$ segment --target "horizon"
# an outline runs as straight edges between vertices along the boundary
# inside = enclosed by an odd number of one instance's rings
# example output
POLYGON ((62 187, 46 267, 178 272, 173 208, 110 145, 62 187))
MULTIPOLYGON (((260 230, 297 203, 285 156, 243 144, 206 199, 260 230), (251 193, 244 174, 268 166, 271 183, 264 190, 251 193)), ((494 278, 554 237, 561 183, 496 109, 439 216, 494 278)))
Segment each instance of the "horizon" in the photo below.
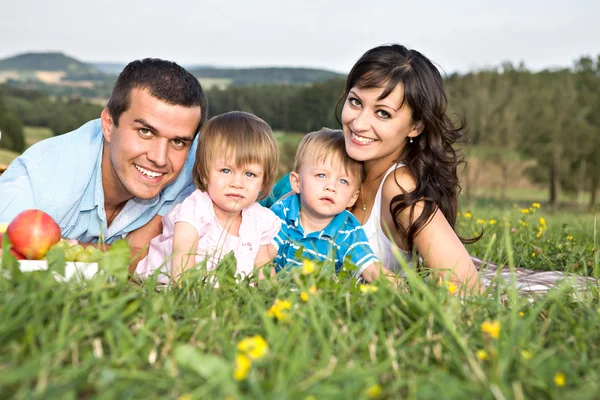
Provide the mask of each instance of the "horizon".
POLYGON ((73 0, 63 0, 50 4, 26 1, 7 3, 3 8, 5 15, 11 15, 0 26, 0 57, 4 58, 28 51, 37 52, 57 49, 82 61, 126 64, 135 59, 155 57, 173 61, 181 65, 208 65, 220 68, 254 68, 279 67, 323 69, 345 74, 367 49, 386 43, 400 43, 421 52, 447 73, 474 71, 501 66, 506 61, 518 66, 522 62, 528 70, 568 68, 581 56, 596 56, 600 51, 597 39, 600 35, 600 2, 589 0, 575 0, 568 3, 559 0, 531 1, 508 0, 500 4, 465 0, 449 3, 439 0, 406 3, 393 0, 381 0, 372 6, 357 0, 321 2, 310 0, 301 2, 266 0, 250 3, 232 0, 189 3, 184 0, 172 0, 166 8, 160 3, 160 12, 154 10, 159 3, 120 2, 116 0, 105 0, 100 7, 90 10, 87 4, 73 0))

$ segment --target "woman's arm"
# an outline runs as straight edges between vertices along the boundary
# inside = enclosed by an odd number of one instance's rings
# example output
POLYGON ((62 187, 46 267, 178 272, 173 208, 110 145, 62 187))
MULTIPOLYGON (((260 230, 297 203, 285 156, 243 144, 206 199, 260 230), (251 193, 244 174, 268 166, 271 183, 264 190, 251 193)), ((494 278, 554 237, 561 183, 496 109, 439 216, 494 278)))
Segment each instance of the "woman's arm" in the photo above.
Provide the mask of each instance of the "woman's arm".
MULTIPOLYGON (((432 272, 436 279, 445 278, 460 286, 465 285, 468 292, 481 293, 483 288, 479 279, 478 273, 466 249, 440 210, 437 209, 430 220, 416 236, 414 240, 414 245, 420 256, 424 259, 427 266, 432 272)), ((395 228, 390 210, 390 204, 393 197, 403 192, 401 187, 408 191, 414 190, 415 182, 411 174, 404 168, 400 168, 387 177, 383 187, 382 198, 382 221, 392 233, 395 242, 401 248, 405 248, 406 244, 405 238, 395 228)), ((405 229, 420 216, 423 210, 424 202, 417 202, 411 219, 410 208, 404 209, 396 218, 400 225, 405 229)))
MULTIPOLYGON (((255 261, 255 268, 258 268, 259 274, 259 281, 266 278, 262 267, 269 263, 273 261, 277 253, 276 248, 271 244, 266 245, 261 245, 257 254, 255 261)), ((274 266, 271 266, 269 273, 271 278, 276 275, 274 266)))
POLYGON ((171 263, 171 279, 174 284, 179 284, 180 280, 181 274, 194 266, 196 258, 198 238, 199 239, 198 231, 189 223, 180 221, 175 223, 173 241, 173 257, 171 263))

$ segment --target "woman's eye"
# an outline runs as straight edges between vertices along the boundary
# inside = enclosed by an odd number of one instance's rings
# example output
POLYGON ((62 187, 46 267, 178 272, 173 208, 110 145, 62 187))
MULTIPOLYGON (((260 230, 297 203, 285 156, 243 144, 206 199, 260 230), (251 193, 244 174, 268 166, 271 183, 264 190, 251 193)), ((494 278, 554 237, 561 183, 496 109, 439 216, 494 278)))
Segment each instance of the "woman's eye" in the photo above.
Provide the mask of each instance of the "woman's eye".
POLYGON ((379 117, 386 119, 390 118, 391 116, 388 112, 381 110, 379 110, 376 112, 379 117))
POLYGON ((357 107, 361 105, 360 101, 358 99, 354 98, 349 98, 348 101, 350 105, 357 107))
POLYGON ((321 179, 325 178, 325 174, 321 173, 317 174, 316 173, 316 177, 320 179, 321 179))
POLYGON ((345 179, 340 179, 339 182, 344 185, 349 185, 349 182, 345 179))

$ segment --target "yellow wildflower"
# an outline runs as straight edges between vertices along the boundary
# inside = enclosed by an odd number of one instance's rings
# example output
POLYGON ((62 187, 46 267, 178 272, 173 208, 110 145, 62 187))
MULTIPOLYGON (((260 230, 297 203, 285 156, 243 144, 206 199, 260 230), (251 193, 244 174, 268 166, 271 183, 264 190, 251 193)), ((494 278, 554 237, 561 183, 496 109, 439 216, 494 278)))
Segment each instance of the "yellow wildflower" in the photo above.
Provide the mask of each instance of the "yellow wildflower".
POLYGON ((464 217, 468 219, 472 217, 472 214, 469 212, 465 212, 464 215, 464 217))
POLYGON ((457 288, 455 284, 449 281, 447 281, 445 282, 449 293, 452 294, 454 294, 457 290, 457 288))
POLYGON ((530 212, 531 211, 527 208, 522 208, 521 211, 522 214, 529 214, 530 212))
POLYGON ((307 292, 303 291, 300 293, 300 297, 303 302, 308 302, 309 298, 309 294, 307 292))
POLYGON ((259 335, 254 336, 245 338, 238 343, 237 348, 239 352, 244 354, 250 358, 250 359, 255 360, 262 358, 268 351, 268 345, 264 338, 259 335))
POLYGON ((235 361, 235 366, 233 376, 236 381, 241 381, 246 379, 250 371, 251 366, 252 362, 250 358, 244 354, 237 353, 235 361))
POLYGON ((534 202, 533 204, 532 202, 532 207, 535 208, 539 209, 540 207, 540 203, 534 202))
POLYGON ((519 220, 519 222, 521 225, 526 227, 527 226, 527 222, 526 222, 523 220, 519 220))
POLYGON ((302 270, 301 271, 302 275, 309 275, 313 273, 315 269, 315 265, 313 261, 306 259, 304 259, 303 262, 302 270))
POLYGON ((381 386, 377 384, 376 384, 367 388, 365 392, 368 398, 373 399, 379 397, 380 393, 381 395, 382 390, 381 386))
POLYGON ((532 252, 531 257, 534 257, 535 259, 536 255, 536 252, 534 252, 536 251, 532 252))
POLYGON ((532 358, 532 354, 527 350, 521 350, 521 355, 524 360, 530 360, 532 358))
POLYGON ((457 212, 456 216, 458 217, 462 214, 460 212, 457 212))
POLYGON ((547 227, 546 222, 545 218, 541 217, 540 216, 539 222, 542 227, 546 227, 546 225, 547 227))
POLYGON ((522 311, 520 311, 518 315, 521 317, 524 317, 525 313, 522 311))
POLYGON ((483 361, 488 359, 488 353, 484 350, 481 349, 476 352, 476 356, 479 360, 483 361))
POLYGON ((573 236, 572 235, 568 235, 567 238, 567 240, 572 241, 573 240, 573 236))
POLYGON ((191 395, 189 393, 185 393, 187 394, 184 394, 178 397, 177 400, 191 400, 193 399, 191 395))
POLYGON ((309 293, 312 294, 316 294, 317 292, 317 287, 314 285, 309 288, 309 293))
POLYGON ((478 224, 485 225, 486 223, 486 221, 482 219, 477 219, 476 222, 478 224))
POLYGON ((275 303, 266 311, 266 315, 275 318, 280 321, 285 321, 289 320, 289 314, 285 311, 291 309, 291 304, 289 300, 282 300, 276 299, 275 303))
POLYGON ((560 372, 557 372, 554 377, 554 382, 557 387, 562 387, 564 386, 566 382, 564 373, 560 372))
POLYGON ((360 291, 364 294, 368 294, 377 292, 378 291, 378 287, 374 285, 370 284, 366 285, 365 284, 361 284, 359 287, 360 291))
POLYGON ((541 230, 539 231, 538 231, 537 235, 536 233, 536 238, 540 238, 542 236, 542 232, 541 230))
POLYGON ((501 325, 499 321, 485 321, 485 322, 481 324, 481 331, 483 332, 489 336, 495 339, 499 337, 500 332, 501 328, 501 325))
POLYGON ((489 222, 490 225, 494 225, 497 224, 497 220, 495 219, 490 219, 489 222))

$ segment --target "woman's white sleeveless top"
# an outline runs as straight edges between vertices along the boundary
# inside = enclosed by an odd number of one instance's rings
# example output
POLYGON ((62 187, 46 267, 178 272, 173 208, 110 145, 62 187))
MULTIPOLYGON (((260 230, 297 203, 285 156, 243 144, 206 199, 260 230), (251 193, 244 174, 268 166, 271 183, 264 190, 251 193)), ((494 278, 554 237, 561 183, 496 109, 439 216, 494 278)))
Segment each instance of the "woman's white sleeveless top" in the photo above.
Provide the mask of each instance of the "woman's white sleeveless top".
POLYGON ((390 240, 383 230, 381 223, 381 212, 382 190, 385 180, 391 172, 398 168, 403 167, 405 164, 398 164, 391 167, 385 174, 380 184, 375 197, 373 207, 369 219, 363 224, 363 228, 369 240, 369 243, 375 254, 384 266, 396 273, 402 273, 402 269, 400 265, 399 258, 403 258, 410 265, 412 265, 411 254, 404 250, 398 248, 395 243, 390 240))

